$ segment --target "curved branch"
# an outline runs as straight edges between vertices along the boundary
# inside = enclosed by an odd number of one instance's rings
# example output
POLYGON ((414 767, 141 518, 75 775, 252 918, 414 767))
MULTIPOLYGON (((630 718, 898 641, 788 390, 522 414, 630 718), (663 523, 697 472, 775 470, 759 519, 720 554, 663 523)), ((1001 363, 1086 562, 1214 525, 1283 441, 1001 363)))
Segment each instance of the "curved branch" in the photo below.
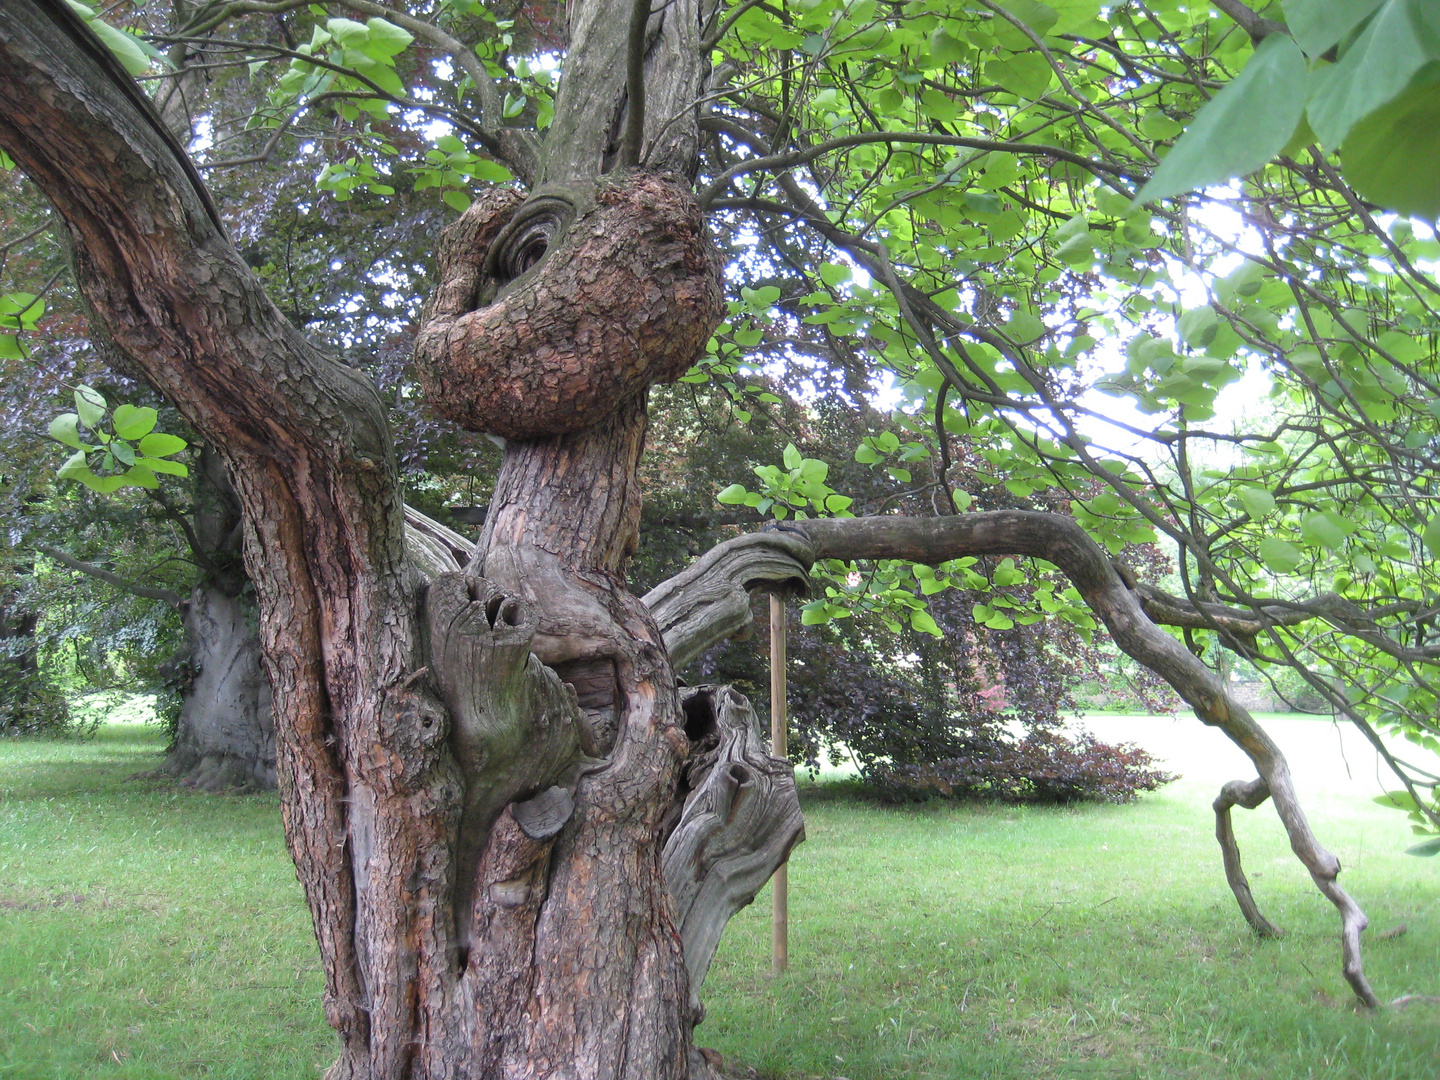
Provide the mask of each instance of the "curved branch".
MULTIPOLYGON (((1361 968, 1359 937, 1367 922, 1362 911, 1337 882, 1341 863, 1316 839, 1295 794, 1286 759, 1271 738, 1229 694, 1221 679, 1147 616, 1138 595, 1120 577, 1106 552, 1070 517, 1027 511, 999 511, 937 518, 883 517, 810 520, 786 525, 786 531, 752 534, 743 547, 735 540, 701 559, 723 563, 728 558, 777 559, 803 565, 805 553, 795 540, 808 541, 810 559, 903 559, 934 566, 963 556, 1027 556, 1048 561, 1065 573, 1123 651, 1165 679, 1187 702, 1202 721, 1223 731, 1253 762, 1287 832, 1292 848, 1319 888, 1342 915, 1343 971, 1357 997, 1370 1008, 1379 1004, 1361 968), (761 554, 768 542, 773 551, 761 554)), ((748 580, 743 564, 705 573, 692 568, 694 588, 719 577, 734 582, 748 580)), ((678 576, 649 595, 666 591, 663 601, 666 610, 682 610, 684 585, 678 576)))
POLYGON ((929 132, 900 132, 880 131, 841 136, 805 148, 743 160, 723 172, 700 195, 701 206, 707 208, 735 178, 757 171, 779 172, 810 162, 830 152, 855 146, 879 143, 956 146, 985 151, 993 151, 1049 157, 1071 163, 1092 172, 1125 178, 1135 178, 1144 174, 1145 170, 1119 167, 1050 145, 974 138, 929 132))
POLYGON ((1231 811, 1235 805, 1254 810, 1269 797, 1269 789, 1262 777, 1251 781, 1232 781, 1225 784, 1213 804, 1216 820, 1216 836, 1222 852, 1222 857, 1228 882, 1245 918, 1257 935, 1263 938, 1277 938, 1283 935, 1282 931, 1264 917, 1254 899, 1246 876, 1243 871, 1238 844, 1234 834, 1231 811))
POLYGON ((673 664, 678 671, 713 645, 742 631, 750 623, 750 594, 760 588, 808 590, 808 568, 815 560, 812 546, 803 534, 787 527, 736 538, 714 547, 681 573, 659 584, 642 598, 660 629, 673 664))

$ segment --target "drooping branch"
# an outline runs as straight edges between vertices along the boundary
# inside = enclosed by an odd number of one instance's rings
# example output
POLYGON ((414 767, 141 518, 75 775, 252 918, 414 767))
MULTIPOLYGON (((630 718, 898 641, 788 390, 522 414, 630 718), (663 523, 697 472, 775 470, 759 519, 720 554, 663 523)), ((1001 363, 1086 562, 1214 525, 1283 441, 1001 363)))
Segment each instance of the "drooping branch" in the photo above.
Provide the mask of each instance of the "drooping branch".
MULTIPOLYGON (((1119 575, 1105 551, 1071 518, 1036 512, 1002 511, 934 518, 892 516, 793 522, 786 530, 810 543, 809 559, 904 559, 934 566, 964 556, 1026 556, 1050 561, 1067 575, 1091 609, 1104 622, 1118 648, 1166 679, 1205 723, 1219 728, 1251 758, 1287 832, 1292 848, 1321 891, 1341 912, 1343 971, 1358 998, 1371 1007, 1379 1004, 1362 971, 1358 938, 1368 920, 1337 882, 1340 863, 1315 837, 1298 802, 1284 755, 1248 712, 1232 699, 1221 679, 1147 616, 1138 596, 1119 575)), ((798 572, 809 568, 803 553, 791 541, 773 542, 765 560, 795 559, 798 572)), ((744 557, 760 561, 759 551, 775 533, 757 533, 726 553, 733 559, 744 557)), ((718 614, 710 620, 696 619, 697 627, 712 626, 708 641, 720 639, 719 627, 733 632, 719 615, 720 605, 710 605, 718 614)), ((746 581, 744 565, 710 571, 720 581, 746 581)), ((683 610, 683 603, 668 582, 657 589, 669 610, 683 610)), ((683 637, 688 648, 707 638, 704 632, 691 630, 683 637)), ((708 574, 695 574, 690 587, 703 592, 708 574)))
POLYGON ((1259 936, 1269 938, 1282 936, 1282 931, 1264 917, 1255 901, 1246 876, 1243 871, 1239 849, 1234 833, 1231 811, 1235 805, 1254 810, 1269 798, 1269 790, 1264 778, 1257 778, 1250 781, 1233 781, 1225 784, 1213 804, 1216 820, 1216 836, 1221 849, 1227 880, 1246 920, 1259 936))

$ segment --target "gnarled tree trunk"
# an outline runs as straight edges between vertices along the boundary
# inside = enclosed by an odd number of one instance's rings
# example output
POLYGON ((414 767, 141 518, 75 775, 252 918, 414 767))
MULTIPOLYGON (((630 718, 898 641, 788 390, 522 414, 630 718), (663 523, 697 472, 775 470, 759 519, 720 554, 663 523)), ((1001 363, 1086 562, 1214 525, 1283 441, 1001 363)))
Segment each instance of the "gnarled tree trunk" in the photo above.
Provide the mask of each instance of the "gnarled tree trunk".
MULTIPOLYGON (((484 538, 467 567, 433 534, 408 558, 393 456, 379 401, 363 380, 319 354, 279 315, 235 250, 173 135, 105 50, 59 0, 18 0, 0 13, 0 143, 55 202, 76 245, 79 285, 116 344, 222 456, 244 512, 245 555, 261 613, 260 636, 274 697, 277 768, 288 841, 307 895, 326 972, 325 1014, 341 1038, 331 1077, 685 1077, 709 1072, 689 1041, 697 1012, 669 890, 722 900, 691 903, 696 926, 710 927, 759 883, 726 890, 702 883, 718 871, 709 859, 676 859, 697 881, 666 881, 661 857, 667 834, 686 836, 685 808, 754 807, 740 763, 688 774, 712 795, 694 799, 681 774, 692 748, 665 644, 646 607, 625 588, 625 562, 636 543, 647 386, 683 374, 722 315, 717 263, 682 175, 692 164, 700 80, 699 8, 690 0, 667 5, 641 27, 649 105, 636 150, 624 129, 639 110, 624 89, 630 37, 607 4, 574 5, 571 53, 551 137, 528 198, 501 191, 479 201, 443 244, 442 283, 421 327, 422 357, 434 403, 466 425, 510 440, 484 538)), ((765 846, 778 860, 799 836, 793 792, 774 765, 767 796, 765 846)), ((723 739, 703 724, 698 745, 712 758, 723 739)), ((716 842, 744 864, 745 837, 716 842)), ((710 931, 688 951, 708 965, 710 931)))
POLYGON ((173 680, 182 687, 182 701, 174 740, 161 771, 196 787, 209 791, 267 789, 276 787, 275 728, 270 687, 262 663, 258 611, 241 564, 241 508, 217 454, 208 446, 202 448, 194 475, 194 508, 186 533, 202 575, 183 604, 185 651, 169 662, 173 680))

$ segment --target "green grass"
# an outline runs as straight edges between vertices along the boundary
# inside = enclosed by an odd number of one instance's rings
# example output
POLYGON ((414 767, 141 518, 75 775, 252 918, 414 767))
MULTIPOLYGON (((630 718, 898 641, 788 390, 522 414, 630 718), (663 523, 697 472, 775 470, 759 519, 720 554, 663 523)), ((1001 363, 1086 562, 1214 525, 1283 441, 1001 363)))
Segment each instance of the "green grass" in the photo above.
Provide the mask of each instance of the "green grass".
POLYGON ((280 833, 278 798, 209 796, 131 776, 158 763, 159 735, 142 725, 110 725, 90 741, 0 740, 0 1077, 8 1078, 301 1078, 312 1080, 334 1056, 334 1040, 320 1012, 322 980, 309 917, 280 833))
MULTIPOLYGON (((769 975, 769 895, 734 919, 704 989, 709 1014, 696 1037, 770 1078, 892 1077, 1321 1078, 1428 1080, 1440 1073, 1440 1010, 1429 1004, 1375 1017, 1355 1012, 1338 970, 1337 921, 1289 853, 1272 811, 1241 814, 1237 823, 1259 902, 1289 936, 1262 944, 1249 935, 1223 883, 1208 806, 1220 779, 1247 774, 1195 721, 1096 719, 1102 737, 1152 737, 1188 777, 1135 805, 1045 809, 932 804, 898 809, 870 802, 844 782, 805 786, 808 839, 791 860, 791 970, 777 979, 769 975)), ((212 797, 129 776, 154 764, 159 738, 152 727, 110 724, 92 742, 0 741, 0 1078, 315 1078, 334 1052, 320 1009, 321 978, 305 906, 281 840, 275 797, 212 797)), ((1319 835, 1346 863, 1344 882, 1363 902, 1377 931, 1407 923, 1406 934, 1383 942, 1367 934, 1367 968, 1380 995, 1440 994, 1440 861, 1407 857, 1404 819, 1369 802, 1371 784, 1345 777, 1328 723, 1279 721, 1319 835)), ((1346 742, 1354 773, 1370 768, 1346 742)))

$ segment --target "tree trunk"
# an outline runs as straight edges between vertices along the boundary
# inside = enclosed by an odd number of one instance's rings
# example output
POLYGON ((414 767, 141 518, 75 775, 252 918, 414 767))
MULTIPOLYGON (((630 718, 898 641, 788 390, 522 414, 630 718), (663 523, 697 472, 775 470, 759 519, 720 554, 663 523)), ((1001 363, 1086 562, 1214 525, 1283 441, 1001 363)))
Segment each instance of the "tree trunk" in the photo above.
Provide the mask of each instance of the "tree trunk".
POLYGON ((195 560, 201 567, 201 576, 184 605, 185 650, 167 664, 173 678, 183 686, 181 709, 174 740, 161 771, 207 791, 272 789, 277 785, 274 717, 270 689, 262 664, 258 614, 241 561, 241 508, 218 455, 209 445, 202 446, 193 476, 193 511, 185 531, 195 560))
POLYGON ((263 670, 255 605, 212 584, 202 584, 191 591, 184 615, 186 652, 170 665, 186 683, 174 742, 162 771, 206 791, 268 789, 276 787, 275 736, 270 689, 263 670))
POLYGON ((18 587, 0 590, 0 735, 33 733, 62 730, 69 721, 69 712, 63 696, 49 684, 41 670, 36 635, 39 622, 38 613, 24 605, 18 587))
MULTIPOLYGON (((0 10, 0 143, 55 203, 76 245, 79 285, 116 344, 222 456, 244 512, 245 554, 261 614, 260 637, 274 695, 276 763, 287 837, 310 906, 326 973, 325 1012, 341 1041, 331 1080, 494 1076, 652 1078, 708 1075, 689 1038, 697 1016, 662 864, 662 840, 687 802, 680 769, 690 751, 670 660, 646 607, 625 589, 624 562, 635 546, 647 386, 684 373, 722 314, 717 262, 686 186, 654 173, 623 173, 597 184, 636 109, 625 94, 626 57, 639 48, 649 75, 640 150, 651 168, 684 171, 693 161, 700 14, 689 0, 665 6, 633 42, 603 3, 573 5, 572 49, 554 126, 572 133, 543 159, 542 188, 529 198, 482 198, 442 248, 442 284, 422 326, 422 355, 438 407, 510 440, 484 540, 467 570, 449 570, 444 542, 429 543, 425 560, 407 557, 393 455, 379 402, 366 382, 316 352, 280 315, 234 250, 182 149, 133 82, 60 0, 16 0, 0 10)), ((767 843, 781 854, 795 838, 782 828, 767 843)), ((702 878, 715 870, 703 860, 680 860, 702 878)))

